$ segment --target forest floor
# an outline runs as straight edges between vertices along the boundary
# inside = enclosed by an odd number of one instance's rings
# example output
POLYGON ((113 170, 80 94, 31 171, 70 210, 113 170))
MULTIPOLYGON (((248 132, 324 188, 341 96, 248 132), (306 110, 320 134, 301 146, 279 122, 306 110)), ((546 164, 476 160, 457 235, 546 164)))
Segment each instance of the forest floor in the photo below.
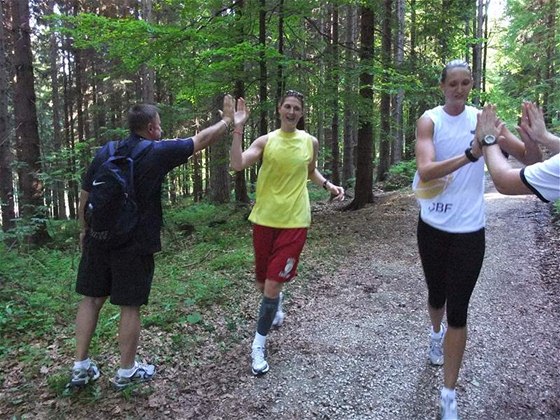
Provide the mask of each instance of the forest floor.
MULTIPOLYGON (((427 293, 417 251, 415 233, 418 211, 413 195, 406 191, 376 194, 375 203, 355 212, 341 212, 335 203, 315 206, 309 244, 330 244, 337 249, 335 260, 313 259, 305 250, 306 270, 286 290, 285 309, 287 316, 283 326, 269 335, 268 359, 271 371, 262 377, 253 377, 250 372, 251 332, 217 358, 203 359, 199 364, 159 366, 157 379, 125 397, 109 393, 94 403, 86 404, 81 400, 50 396, 47 390, 37 390, 36 404, 27 400, 24 418, 114 418, 209 419, 437 419, 439 395, 444 370, 427 364, 428 320, 426 308, 427 293)), ((532 196, 506 197, 493 192, 490 185, 487 195, 487 245, 484 266, 472 298, 469 313, 469 337, 457 390, 460 416, 464 419, 559 419, 560 412, 560 228, 551 223, 550 208, 532 196)), ((108 377, 102 376, 102 387, 109 387, 108 377)), ((247 303, 256 312, 256 297, 247 303)))

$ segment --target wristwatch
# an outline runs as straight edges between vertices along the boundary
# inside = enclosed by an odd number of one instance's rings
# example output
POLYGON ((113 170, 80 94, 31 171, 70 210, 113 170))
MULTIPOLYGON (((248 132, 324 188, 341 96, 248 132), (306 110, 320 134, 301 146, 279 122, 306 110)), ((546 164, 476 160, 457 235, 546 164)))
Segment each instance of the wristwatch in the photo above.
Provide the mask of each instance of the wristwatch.
POLYGON ((482 146, 489 146, 493 145, 497 143, 497 140, 495 136, 493 135, 486 135, 482 138, 481 145, 482 146))

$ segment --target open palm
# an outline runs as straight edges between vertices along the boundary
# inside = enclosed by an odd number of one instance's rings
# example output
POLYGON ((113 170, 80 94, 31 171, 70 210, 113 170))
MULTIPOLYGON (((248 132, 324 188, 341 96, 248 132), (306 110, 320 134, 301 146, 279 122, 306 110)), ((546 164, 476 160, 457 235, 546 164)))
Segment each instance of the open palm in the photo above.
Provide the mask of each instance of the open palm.
POLYGON ((236 110, 234 114, 234 125, 244 125, 248 119, 250 114, 250 112, 248 108, 244 99, 245 98, 239 98, 238 97, 237 102, 236 110))

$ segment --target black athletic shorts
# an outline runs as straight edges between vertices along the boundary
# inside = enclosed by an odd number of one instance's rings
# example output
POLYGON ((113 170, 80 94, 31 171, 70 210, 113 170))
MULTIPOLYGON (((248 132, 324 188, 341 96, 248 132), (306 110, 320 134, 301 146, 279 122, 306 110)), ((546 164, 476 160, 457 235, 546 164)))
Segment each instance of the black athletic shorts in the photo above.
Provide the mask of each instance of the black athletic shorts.
POLYGON ((439 230, 419 219, 417 233, 419 251, 428 289, 428 300, 431 307, 438 309, 446 306, 448 326, 459 328, 466 326, 469 302, 482 267, 485 251, 485 228, 469 233, 451 233, 439 230))
POLYGON ((110 303, 121 306, 140 306, 148 303, 154 271, 154 259, 153 254, 139 256, 133 247, 115 250, 104 250, 91 245, 86 237, 77 275, 76 292, 89 297, 103 297, 110 296, 110 303))

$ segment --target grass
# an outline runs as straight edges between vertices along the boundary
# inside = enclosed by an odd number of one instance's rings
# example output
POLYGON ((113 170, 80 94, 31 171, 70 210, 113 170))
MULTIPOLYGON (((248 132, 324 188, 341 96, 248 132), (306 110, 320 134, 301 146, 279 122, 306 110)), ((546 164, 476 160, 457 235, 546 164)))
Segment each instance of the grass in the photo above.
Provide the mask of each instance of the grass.
MULTIPOLYGON (((248 315, 253 313, 257 298, 253 290, 253 255, 250 223, 247 219, 248 210, 231 205, 194 204, 187 200, 173 208, 164 210, 163 252, 156 254, 156 267, 149 305, 142 308, 143 337, 142 350, 145 355, 160 358, 153 362, 182 359, 189 363, 199 363, 196 349, 211 341, 218 352, 225 351, 251 333, 248 315)), ((36 387, 45 387, 60 399, 68 396, 65 386, 75 351, 74 321, 80 297, 74 290, 76 273, 80 255, 77 247, 78 225, 75 221, 49 222, 48 230, 54 242, 47 247, 35 250, 0 247, 0 369, 0 388, 9 390, 12 408, 24 403, 37 393, 36 387)), ((101 312, 97 328, 89 352, 103 368, 114 369, 117 363, 117 348, 116 341, 119 313, 118 308, 107 303, 101 312)), ((94 386, 74 397, 83 403, 95 402, 109 391, 94 386)), ((311 185, 311 199, 327 200, 327 193, 311 185)), ((300 279, 304 278, 309 269, 303 260, 300 264, 300 279)), ((123 392, 123 398, 131 397, 123 392)), ((311 234, 309 242, 315 241, 311 234)))

